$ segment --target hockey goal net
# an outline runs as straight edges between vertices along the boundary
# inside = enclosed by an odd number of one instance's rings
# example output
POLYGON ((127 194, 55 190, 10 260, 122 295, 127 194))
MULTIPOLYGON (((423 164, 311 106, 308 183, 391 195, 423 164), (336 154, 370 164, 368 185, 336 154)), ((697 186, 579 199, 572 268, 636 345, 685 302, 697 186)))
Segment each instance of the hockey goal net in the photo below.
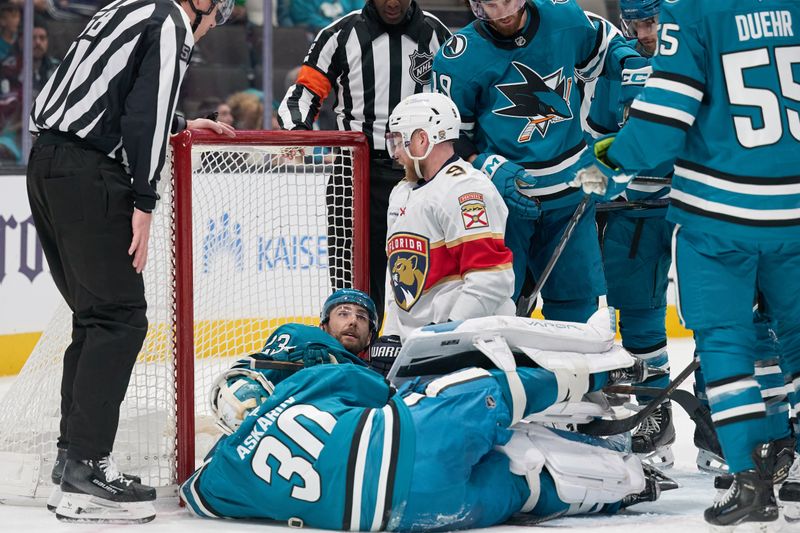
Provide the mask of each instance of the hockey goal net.
MULTIPOLYGON (((318 323, 322 303, 334 288, 346 286, 368 289, 368 146, 360 132, 239 132, 235 140, 200 132, 186 132, 172 139, 159 188, 161 199, 154 213, 145 278, 149 331, 136 363, 122 408, 113 454, 122 471, 141 476, 144 482, 159 487, 173 487, 188 476, 217 437, 209 407, 209 390, 214 378, 236 358, 257 351, 274 328, 288 322, 318 323)), ((61 359, 71 336, 71 314, 66 305, 59 309, 0 406, 0 501, 24 501, 47 497, 52 487, 49 478, 56 452, 60 411, 61 359)))

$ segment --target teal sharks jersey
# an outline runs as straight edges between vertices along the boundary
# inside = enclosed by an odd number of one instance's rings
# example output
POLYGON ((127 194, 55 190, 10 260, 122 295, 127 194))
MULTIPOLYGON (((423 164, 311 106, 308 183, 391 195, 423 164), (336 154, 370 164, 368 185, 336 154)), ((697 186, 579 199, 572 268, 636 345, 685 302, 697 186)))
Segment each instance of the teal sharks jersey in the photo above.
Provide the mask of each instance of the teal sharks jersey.
POLYGON ((433 65, 433 83, 435 89, 447 95, 456 103, 462 118, 462 132, 471 139, 480 153, 500 155, 524 167, 538 181, 535 187, 524 192, 539 199, 544 210, 576 205, 584 194, 566 183, 574 178, 580 156, 587 148, 580 121, 581 98, 577 86, 578 80, 590 81, 601 75, 619 80, 624 59, 638 54, 622 40, 612 39, 616 29, 606 23, 596 27, 574 0, 529 0, 525 7, 527 14, 525 26, 516 35, 506 39, 499 37, 485 22, 476 21, 455 34, 437 53, 433 65))
POLYGON ((800 239, 800 76, 800 4, 795 0, 729 0, 724 2, 696 0, 664 0, 660 17, 659 50, 653 61, 653 73, 632 106, 629 119, 609 151, 610 158, 627 172, 640 172, 676 157, 668 219, 688 228, 737 239, 764 240, 800 239))
POLYGON ((247 417, 237 431, 219 442, 210 458, 181 488, 182 496, 194 513, 205 517, 268 518, 312 527, 339 530, 386 529, 392 509, 400 508, 408 493, 414 453, 414 426, 405 403, 391 398, 393 391, 382 376, 366 368, 350 364, 333 365, 324 364, 298 372, 278 384, 273 393, 252 415, 247 417))

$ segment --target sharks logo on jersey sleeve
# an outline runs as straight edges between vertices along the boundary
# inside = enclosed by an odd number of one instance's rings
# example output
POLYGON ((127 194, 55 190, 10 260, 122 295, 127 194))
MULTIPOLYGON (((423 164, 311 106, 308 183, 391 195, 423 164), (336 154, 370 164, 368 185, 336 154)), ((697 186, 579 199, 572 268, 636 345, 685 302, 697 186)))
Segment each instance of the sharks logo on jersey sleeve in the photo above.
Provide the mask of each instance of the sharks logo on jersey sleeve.
POLYGON ((573 79, 563 77, 563 67, 544 77, 526 65, 513 60, 512 64, 522 77, 520 82, 495 85, 498 89, 512 105, 492 111, 497 115, 525 119, 527 122, 518 136, 518 143, 528 142, 532 137, 534 130, 538 132, 542 138, 546 136, 549 126, 562 121, 571 120, 573 116, 569 102, 573 79))

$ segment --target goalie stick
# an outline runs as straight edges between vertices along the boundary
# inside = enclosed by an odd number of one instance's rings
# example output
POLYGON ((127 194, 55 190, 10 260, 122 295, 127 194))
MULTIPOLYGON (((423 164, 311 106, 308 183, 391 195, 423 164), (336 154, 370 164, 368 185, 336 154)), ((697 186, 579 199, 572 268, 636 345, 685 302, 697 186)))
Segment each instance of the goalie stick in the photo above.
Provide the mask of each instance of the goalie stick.
POLYGON ((583 198, 568 222, 561 237, 533 289, 529 295, 520 296, 517 305, 517 316, 530 317, 543 286, 549 277, 556 263, 562 254, 576 226, 587 207, 592 196, 587 194, 583 198))
POLYGON ((663 389, 658 389, 659 393, 640 411, 635 414, 625 418, 609 420, 610 419, 600 419, 584 424, 578 424, 578 430, 579 432, 595 436, 604 436, 628 432, 632 430, 654 412, 662 402, 671 398, 682 382, 698 368, 700 364, 698 360, 694 359, 668 386, 663 389))
POLYGON ((607 202, 596 204, 596 212, 605 212, 621 210, 634 210, 651 209, 668 207, 670 203, 669 198, 657 199, 659 200, 641 201, 607 202))

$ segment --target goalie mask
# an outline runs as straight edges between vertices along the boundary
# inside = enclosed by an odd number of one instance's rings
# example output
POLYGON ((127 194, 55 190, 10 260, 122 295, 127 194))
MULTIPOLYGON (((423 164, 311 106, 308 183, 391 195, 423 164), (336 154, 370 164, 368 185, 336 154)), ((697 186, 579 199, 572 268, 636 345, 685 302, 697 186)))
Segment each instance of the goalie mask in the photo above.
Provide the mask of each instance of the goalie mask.
POLYGON ((246 369, 231 369, 218 376, 212 386, 210 399, 212 412, 216 418, 217 424, 225 434, 230 434, 236 431, 244 419, 260 406, 274 392, 274 385, 264 375, 257 371, 246 369))
MULTIPOLYGON (((447 96, 437 93, 421 93, 407 97, 396 106, 389 118, 389 128, 390 132, 386 134, 387 149, 393 158, 398 158, 398 150, 402 147, 408 157, 414 161, 416 168, 419 161, 427 158, 435 145, 447 141, 458 140, 461 121, 459 112, 456 106, 447 96), (416 157, 410 153, 409 148, 413 134, 420 130, 424 131, 430 141, 425 154, 416 157)), ((420 174, 418 167, 416 172, 420 174)))

